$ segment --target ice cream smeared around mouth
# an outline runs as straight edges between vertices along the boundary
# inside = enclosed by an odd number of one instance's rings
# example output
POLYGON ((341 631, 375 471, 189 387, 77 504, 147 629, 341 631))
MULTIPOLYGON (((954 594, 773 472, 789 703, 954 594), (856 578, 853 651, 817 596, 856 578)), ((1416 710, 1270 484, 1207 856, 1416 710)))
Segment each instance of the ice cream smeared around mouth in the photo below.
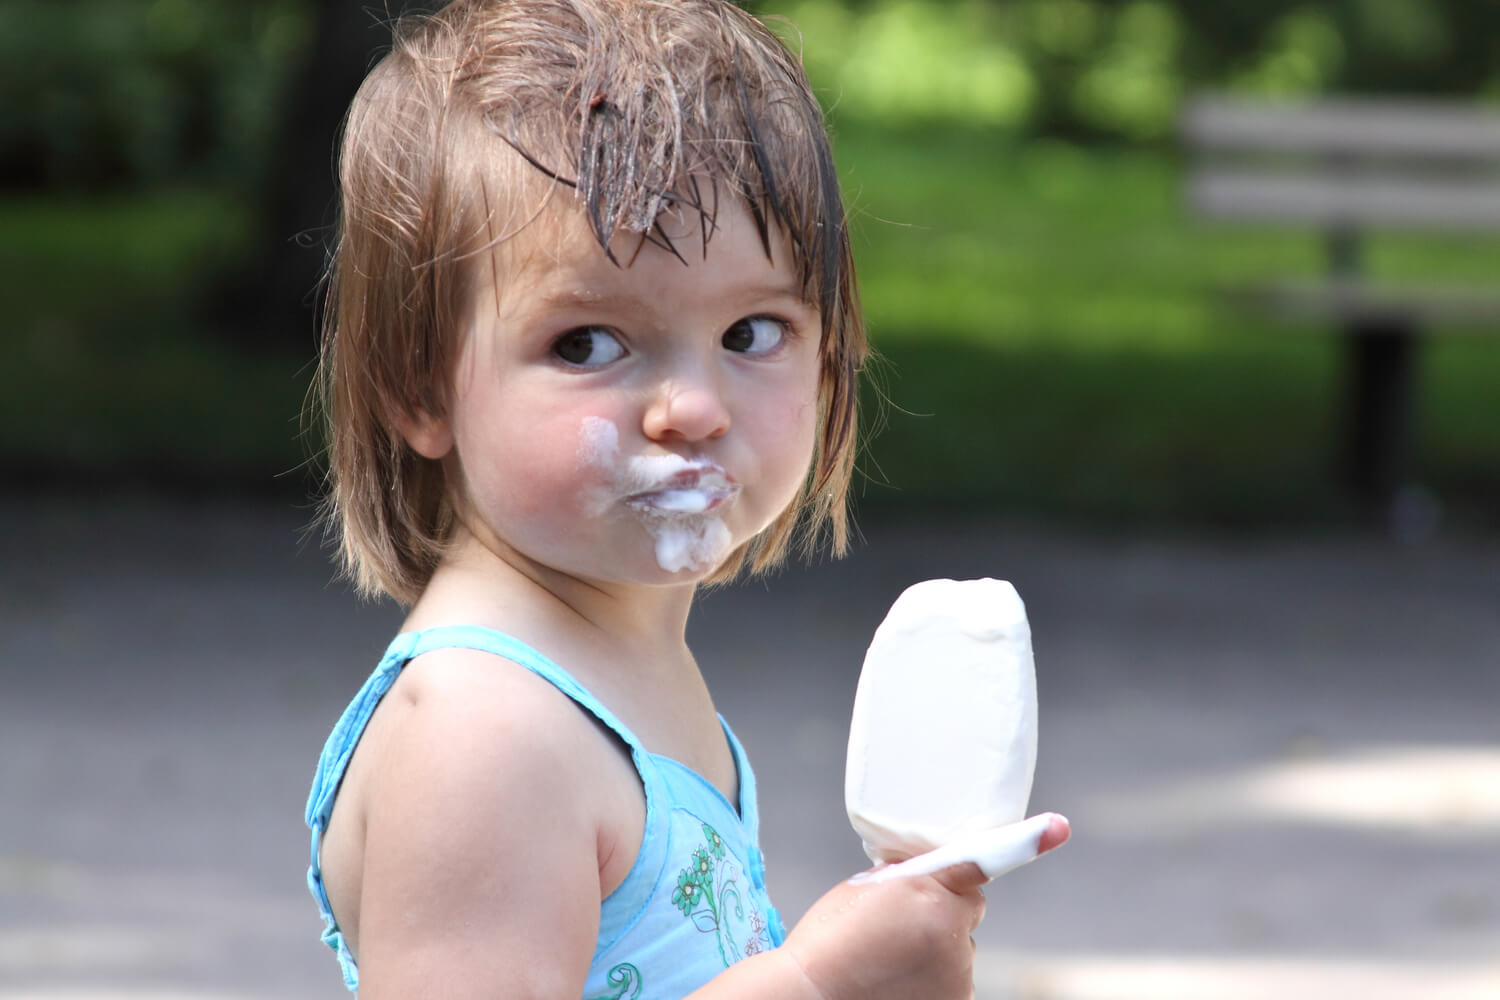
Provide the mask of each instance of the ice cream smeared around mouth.
MULTIPOLYGON (((686 463, 674 470, 668 470, 665 475, 655 475, 641 469, 629 485, 642 487, 627 494, 626 503, 648 515, 663 517, 688 517, 706 513, 737 494, 739 488, 716 466, 696 460, 678 460, 686 463)), ((658 459, 636 459, 630 461, 657 463, 658 459)))
POLYGON ((715 511, 736 497, 740 489, 716 463, 702 456, 687 458, 673 454, 638 456, 620 461, 616 425, 602 417, 585 417, 580 430, 580 456, 586 464, 606 467, 612 480, 598 495, 594 506, 601 514, 620 499, 641 517, 644 526, 654 539, 657 563, 666 572, 712 569, 724 559, 733 543, 729 531, 715 511))
POLYGON ((583 417, 580 428, 579 451, 580 457, 586 464, 600 466, 611 466, 618 460, 618 428, 609 419, 593 416, 583 417))
POLYGON ((667 514, 687 515, 705 512, 723 497, 702 489, 672 489, 655 494, 650 501, 653 507, 667 514))
POLYGON ((737 495, 739 489, 718 466, 706 459, 667 455, 632 458, 625 463, 626 504, 643 515, 645 526, 654 537, 657 562, 667 572, 711 569, 724 559, 731 546, 730 532, 714 511, 737 495))

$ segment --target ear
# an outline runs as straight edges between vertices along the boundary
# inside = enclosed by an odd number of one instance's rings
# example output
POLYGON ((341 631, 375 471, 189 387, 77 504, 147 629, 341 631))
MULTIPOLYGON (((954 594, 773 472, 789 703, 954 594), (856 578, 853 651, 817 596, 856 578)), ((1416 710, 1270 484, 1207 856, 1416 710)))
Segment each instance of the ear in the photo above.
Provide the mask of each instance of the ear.
POLYGON ((421 408, 399 414, 396 419, 397 428, 408 445, 421 456, 432 460, 439 460, 447 456, 454 446, 454 436, 447 420, 436 416, 421 408))

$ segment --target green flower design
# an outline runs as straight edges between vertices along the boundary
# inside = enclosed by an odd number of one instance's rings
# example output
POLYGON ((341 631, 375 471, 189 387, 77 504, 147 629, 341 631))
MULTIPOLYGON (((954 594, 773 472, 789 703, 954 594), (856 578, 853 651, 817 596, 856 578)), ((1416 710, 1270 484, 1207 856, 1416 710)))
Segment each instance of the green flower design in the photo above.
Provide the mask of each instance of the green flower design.
POLYGON ((692 869, 684 869, 679 875, 676 888, 673 893, 672 903, 680 909, 685 915, 689 915, 698 904, 700 897, 701 885, 698 877, 692 869))
POLYGON ((720 859, 724 859, 726 851, 724 842, 716 830, 706 823, 703 826, 703 832, 714 857, 720 859))
POLYGON ((608 981, 613 991, 590 1000, 634 1000, 639 997, 642 986, 642 978, 638 969, 630 963, 622 963, 613 967, 608 974, 608 981))
MULTIPOLYGON (((760 948, 763 925, 752 925, 749 948, 741 952, 737 939, 737 927, 746 919, 746 907, 738 885, 738 870, 728 851, 725 841, 711 825, 702 823, 704 843, 693 851, 688 865, 680 871, 671 901, 701 932, 714 934, 726 968, 738 958, 760 948)), ((751 921, 759 915, 752 912, 751 921)))

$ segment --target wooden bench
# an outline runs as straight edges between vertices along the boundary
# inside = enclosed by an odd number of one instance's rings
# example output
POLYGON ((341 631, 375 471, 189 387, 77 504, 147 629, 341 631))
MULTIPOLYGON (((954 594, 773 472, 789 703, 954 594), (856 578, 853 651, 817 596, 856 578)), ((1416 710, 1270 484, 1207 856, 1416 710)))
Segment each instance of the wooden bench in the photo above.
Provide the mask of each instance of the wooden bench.
POLYGON ((1312 321, 1343 335, 1346 345, 1344 473, 1362 497, 1386 506, 1409 481, 1413 438, 1415 354, 1418 337, 1451 325, 1500 331, 1500 274, 1494 287, 1371 283, 1361 268, 1361 235, 1371 230, 1418 230, 1489 235, 1500 233, 1500 112, 1451 103, 1376 99, 1331 99, 1299 104, 1276 104, 1204 95, 1187 103, 1180 132, 1190 153, 1185 192, 1191 211, 1209 219, 1313 226, 1322 231, 1327 247, 1327 274, 1319 279, 1270 283, 1236 293, 1240 303, 1288 317, 1312 321))

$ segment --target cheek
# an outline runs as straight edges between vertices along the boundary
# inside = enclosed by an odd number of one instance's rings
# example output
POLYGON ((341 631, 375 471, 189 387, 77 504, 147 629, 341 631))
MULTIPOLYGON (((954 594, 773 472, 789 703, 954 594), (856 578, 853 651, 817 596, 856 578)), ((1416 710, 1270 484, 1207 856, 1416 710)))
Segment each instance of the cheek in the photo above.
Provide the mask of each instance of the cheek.
POLYGON ((791 445, 787 450, 791 453, 790 459, 805 465, 811 461, 815 438, 817 419, 817 409, 815 404, 807 403, 796 407, 788 411, 783 427, 782 433, 791 445))
POLYGON ((798 398, 767 412, 759 423, 758 432, 761 437, 761 453, 773 465, 777 478, 787 480, 788 502, 799 487, 812 462, 817 428, 817 406, 814 400, 798 398))
POLYGON ((582 509, 585 514, 597 517, 608 508, 614 499, 622 473, 619 446, 619 434, 617 425, 602 416, 586 415, 574 426, 576 481, 578 485, 582 509))
POLYGON ((472 427, 460 452, 464 456, 465 474, 475 501, 500 519, 513 517, 530 520, 591 513, 597 496, 609 479, 607 462, 587 434, 581 434, 579 417, 555 415, 542 417, 513 414, 510 429, 493 434, 472 427))
POLYGON ((815 370, 796 395, 795 400, 786 410, 784 433, 797 444, 810 463, 817 431, 818 417, 819 380, 815 370))
POLYGON ((568 415, 555 417, 532 425, 520 436, 515 474, 518 489, 526 493, 530 512, 544 515, 550 512, 595 515, 615 476, 618 452, 617 437, 613 424, 596 418, 568 415))

